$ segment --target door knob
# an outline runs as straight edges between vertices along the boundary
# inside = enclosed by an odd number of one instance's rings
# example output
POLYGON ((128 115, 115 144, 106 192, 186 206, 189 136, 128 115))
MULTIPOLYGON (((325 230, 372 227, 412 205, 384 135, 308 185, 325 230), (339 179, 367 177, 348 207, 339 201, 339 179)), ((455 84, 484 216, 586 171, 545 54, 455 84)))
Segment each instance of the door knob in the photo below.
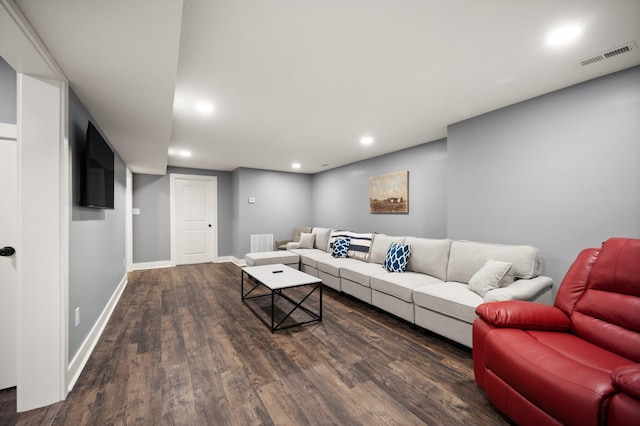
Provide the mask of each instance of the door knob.
POLYGON ((10 256, 14 254, 15 253, 15 249, 12 247, 7 246, 7 247, 0 248, 0 256, 10 256))

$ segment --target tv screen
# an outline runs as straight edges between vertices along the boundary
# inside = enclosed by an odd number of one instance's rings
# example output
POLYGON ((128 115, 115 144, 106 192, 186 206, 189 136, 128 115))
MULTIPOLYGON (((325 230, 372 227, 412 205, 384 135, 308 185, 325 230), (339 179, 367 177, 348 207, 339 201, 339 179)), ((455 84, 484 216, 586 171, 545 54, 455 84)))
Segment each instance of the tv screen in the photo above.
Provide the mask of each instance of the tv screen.
POLYGON ((81 205, 87 207, 105 209, 114 209, 114 153, 93 124, 89 121, 86 135, 85 156, 84 167, 82 172, 81 199, 81 205))

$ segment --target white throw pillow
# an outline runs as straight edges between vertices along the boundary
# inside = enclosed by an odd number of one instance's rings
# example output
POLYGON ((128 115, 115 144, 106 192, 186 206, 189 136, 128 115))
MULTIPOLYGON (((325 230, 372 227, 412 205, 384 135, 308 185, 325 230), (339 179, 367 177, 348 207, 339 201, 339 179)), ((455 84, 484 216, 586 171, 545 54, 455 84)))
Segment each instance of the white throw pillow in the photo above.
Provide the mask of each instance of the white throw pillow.
POLYGON ((490 291, 498 287, 501 280, 509 271, 513 265, 512 263, 503 262, 490 259, 487 259, 483 267, 470 278, 468 285, 469 290, 473 291, 483 297, 490 291))
POLYGON ((313 249, 315 240, 315 234, 311 233, 301 233, 300 238, 300 240, 297 247, 299 249, 313 249))

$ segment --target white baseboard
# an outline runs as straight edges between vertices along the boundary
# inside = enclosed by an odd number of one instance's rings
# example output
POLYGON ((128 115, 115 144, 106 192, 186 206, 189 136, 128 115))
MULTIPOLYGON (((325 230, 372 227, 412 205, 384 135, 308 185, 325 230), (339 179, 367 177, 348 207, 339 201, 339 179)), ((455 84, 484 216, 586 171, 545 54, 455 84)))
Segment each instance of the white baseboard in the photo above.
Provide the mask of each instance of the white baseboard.
MULTIPOLYGON (((131 266, 131 271, 162 268, 174 267, 177 265, 169 260, 167 261, 159 261, 151 262, 133 263, 131 266)), ((231 262, 239 266, 246 266, 246 263, 244 259, 239 259, 233 256, 221 256, 211 263, 218 263, 231 262)))
POLYGON ((132 271, 141 270, 152 269, 172 267, 176 266, 172 261, 168 260, 169 261, 159 261, 151 262, 133 263, 132 266, 132 271))
POLYGON ((239 259, 233 256, 231 256, 231 262, 232 262, 236 265, 241 267, 246 266, 246 261, 243 257, 243 259, 239 259))
POLYGON ((125 274, 106 306, 78 351, 68 366, 67 373, 67 392, 71 392, 75 384, 88 360, 113 312, 128 282, 127 278, 127 274, 125 274))
POLYGON ((239 259, 233 256, 222 256, 217 258, 217 260, 213 263, 218 263, 231 262, 237 265, 238 266, 245 266, 246 264, 245 260, 243 259, 239 259))

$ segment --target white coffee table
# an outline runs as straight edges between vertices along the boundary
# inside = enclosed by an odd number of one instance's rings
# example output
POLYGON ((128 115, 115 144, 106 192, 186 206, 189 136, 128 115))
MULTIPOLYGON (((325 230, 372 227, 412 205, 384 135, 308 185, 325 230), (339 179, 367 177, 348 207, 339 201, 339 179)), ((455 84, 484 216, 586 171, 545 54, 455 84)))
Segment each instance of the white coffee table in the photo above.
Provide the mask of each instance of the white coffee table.
POLYGON ((271 265, 250 266, 241 269, 241 293, 243 302, 271 332, 309 323, 322 321, 322 280, 310 275, 282 264, 269 264, 271 265), (318 310, 314 311, 303 305, 318 290, 318 310), (270 313, 270 318, 265 319, 258 309, 258 302, 266 303, 270 303, 265 307, 270 313), (303 312, 306 320, 298 320, 285 324, 286 319, 292 318, 294 312, 303 312), (285 305, 290 309, 281 312, 276 320, 276 308, 280 309, 285 305), (307 287, 303 292, 289 290, 307 287), (249 289, 245 293, 245 281, 247 282, 249 289), (285 303, 280 303, 283 299, 285 303))

